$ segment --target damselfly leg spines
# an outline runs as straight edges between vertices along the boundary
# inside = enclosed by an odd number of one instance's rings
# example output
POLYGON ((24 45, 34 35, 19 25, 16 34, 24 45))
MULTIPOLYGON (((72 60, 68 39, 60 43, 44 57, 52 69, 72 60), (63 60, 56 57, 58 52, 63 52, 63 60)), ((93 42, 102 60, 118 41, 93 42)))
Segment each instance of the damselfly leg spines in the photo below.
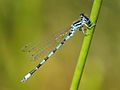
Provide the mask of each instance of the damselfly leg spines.
POLYGON ((30 78, 35 72, 36 71, 50 58, 54 53, 55 55, 55 53, 62 45, 66 43, 66 41, 72 37, 77 30, 81 28, 83 33, 85 33, 83 25, 84 26, 86 26, 88 28, 92 28, 93 26, 91 22, 88 17, 87 18, 84 14, 80 14, 80 19, 74 22, 71 26, 68 32, 66 37, 55 47, 56 48, 52 50, 48 55, 48 56, 45 57, 35 68, 26 75, 25 76, 21 81, 22 82, 24 82, 30 78))

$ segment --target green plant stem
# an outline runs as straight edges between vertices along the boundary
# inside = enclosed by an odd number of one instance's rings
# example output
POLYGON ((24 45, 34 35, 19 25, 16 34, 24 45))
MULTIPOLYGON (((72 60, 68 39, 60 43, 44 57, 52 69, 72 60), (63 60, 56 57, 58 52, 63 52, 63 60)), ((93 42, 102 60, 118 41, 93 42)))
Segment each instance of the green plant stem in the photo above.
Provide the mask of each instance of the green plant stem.
MULTIPOLYGON (((77 64, 74 74, 72 82, 70 89, 71 90, 78 90, 80 81, 82 76, 83 71, 85 64, 89 49, 93 35, 95 28, 94 26, 93 28, 86 31, 86 33, 87 33, 89 34, 85 36, 83 42, 81 50, 77 64)), ((90 19, 92 23, 96 23, 97 21, 101 6, 102 2, 102 0, 94 0, 92 9, 90 17, 90 19)))

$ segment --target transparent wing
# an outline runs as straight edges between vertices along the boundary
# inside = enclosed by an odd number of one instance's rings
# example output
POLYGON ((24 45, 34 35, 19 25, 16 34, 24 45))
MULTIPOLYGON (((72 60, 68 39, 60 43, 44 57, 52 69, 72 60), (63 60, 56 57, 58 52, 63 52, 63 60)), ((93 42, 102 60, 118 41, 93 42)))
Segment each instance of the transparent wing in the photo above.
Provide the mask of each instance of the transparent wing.
POLYGON ((68 33, 70 29, 70 28, 56 35, 53 39, 47 40, 47 43, 42 45, 41 46, 41 42, 33 43, 35 44, 30 43, 26 45, 22 48, 22 51, 27 53, 27 54, 30 58, 31 59, 33 60, 31 61, 38 61, 44 58, 45 56, 46 58, 46 54, 47 56, 49 52, 53 50, 56 46, 57 45, 63 40, 68 33))

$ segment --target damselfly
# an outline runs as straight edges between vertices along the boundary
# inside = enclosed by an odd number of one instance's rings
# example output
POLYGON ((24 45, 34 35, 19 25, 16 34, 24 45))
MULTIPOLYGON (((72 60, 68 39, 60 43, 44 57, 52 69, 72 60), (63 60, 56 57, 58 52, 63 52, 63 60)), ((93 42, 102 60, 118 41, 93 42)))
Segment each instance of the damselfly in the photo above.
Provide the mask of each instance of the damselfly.
MULTIPOLYGON (((88 17, 86 16, 82 13, 81 15, 80 13, 80 19, 72 23, 72 25, 71 25, 69 30, 64 33, 68 35, 55 47, 56 48, 52 50, 48 55, 48 56, 45 57, 35 68, 26 75, 24 77, 21 81, 22 82, 24 82, 30 78, 43 64, 54 54, 55 54, 55 53, 62 45, 66 43, 66 41, 72 37, 76 31, 80 30, 81 29, 84 35, 85 34, 86 35, 84 27, 85 26, 90 29, 91 28, 96 24, 92 24, 88 17)), ((37 58, 39 56, 36 56, 40 54, 38 50, 37 52, 36 50, 34 51, 38 53, 35 57, 33 53, 34 58, 37 58)), ((35 47, 34 47, 30 49, 35 49, 35 47)))

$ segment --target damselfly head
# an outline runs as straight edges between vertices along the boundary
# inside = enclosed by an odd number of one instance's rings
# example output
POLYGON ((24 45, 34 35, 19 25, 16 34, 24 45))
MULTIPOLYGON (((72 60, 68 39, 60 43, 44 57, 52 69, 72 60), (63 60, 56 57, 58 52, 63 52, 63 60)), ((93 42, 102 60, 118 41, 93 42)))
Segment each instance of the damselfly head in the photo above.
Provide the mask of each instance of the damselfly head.
POLYGON ((90 22, 89 18, 82 13, 80 15, 80 19, 83 23, 89 25, 87 26, 91 26, 91 22, 90 22))

